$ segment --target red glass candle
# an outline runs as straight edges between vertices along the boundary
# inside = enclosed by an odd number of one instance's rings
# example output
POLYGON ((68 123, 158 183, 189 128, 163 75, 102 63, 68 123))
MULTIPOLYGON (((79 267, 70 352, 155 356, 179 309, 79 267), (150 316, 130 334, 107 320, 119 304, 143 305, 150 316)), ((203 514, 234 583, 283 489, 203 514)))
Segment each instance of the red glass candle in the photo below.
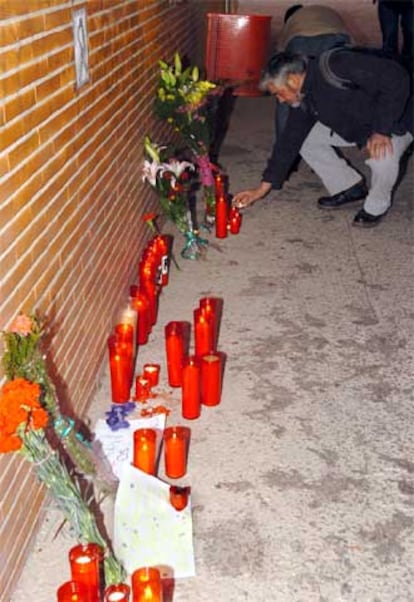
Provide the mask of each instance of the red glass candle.
POLYGON ((133 438, 133 465, 143 471, 149 474, 155 474, 156 456, 156 431, 153 429, 138 429, 134 431, 133 438))
POLYGON ((148 336, 151 330, 150 315, 150 306, 148 298, 146 294, 137 290, 134 296, 131 295, 131 306, 136 310, 138 314, 137 337, 137 341, 138 345, 142 345, 146 344, 148 340, 148 336))
POLYGON ((238 234, 240 231, 242 220, 242 215, 240 212, 237 208, 232 208, 230 212, 229 219, 230 232, 233 234, 238 234))
POLYGON ((165 235, 159 235, 156 239, 159 252, 161 257, 160 270, 160 276, 159 283, 163 286, 168 285, 169 279, 170 257, 170 252, 171 240, 169 236, 165 235))
POLYGON ((172 506, 178 511, 182 511, 187 506, 190 489, 189 487, 170 486, 169 491, 169 499, 172 506))
POLYGON ((60 586, 57 591, 57 602, 84 602, 87 598, 88 593, 86 589, 82 584, 72 581, 68 581, 60 586))
POLYGON ((142 375, 137 375, 135 382, 135 400, 141 402, 148 400, 151 396, 151 384, 148 378, 142 375))
POLYGON ((115 330, 115 336, 118 342, 124 347, 124 351, 130 359, 129 370, 129 386, 131 389, 134 370, 135 354, 136 345, 135 344, 134 337, 135 333, 133 325, 128 323, 120 323, 115 325, 114 332, 115 330))
POLYGON ((187 419, 194 419, 199 417, 200 413, 201 393, 200 370, 200 365, 198 359, 194 356, 189 356, 183 367, 182 376, 182 416, 187 419))
POLYGON ((187 455, 190 431, 187 427, 175 426, 165 428, 163 436, 164 444, 165 473, 168 478, 179 478, 185 475, 187 463, 187 455))
POLYGON ((69 553, 69 558, 71 573, 71 580, 85 587, 85 596, 81 602, 100 602, 100 561, 103 555, 102 549, 95 543, 88 544, 80 544, 72 548, 69 553))
POLYGON ((104 598, 104 602, 129 602, 130 590, 129 585, 123 584, 117 584, 109 586, 105 591, 104 598))
POLYGON ((224 196, 219 196, 216 200, 216 214, 215 229, 217 238, 223 238, 227 237, 227 229, 228 213, 227 202, 224 196))
POLYGON ((215 186, 215 191, 216 197, 224 196, 225 192, 225 180, 224 176, 220 173, 216 173, 214 176, 215 186))
POLYGON ((152 282, 148 281, 143 281, 141 284, 140 290, 145 293, 148 299, 149 303, 149 309, 150 323, 152 327, 157 321, 158 307, 158 301, 159 289, 158 285, 152 282))
POLYGON ((195 355, 200 357, 209 353, 214 350, 214 323, 212 314, 208 314, 201 308, 194 309, 194 333, 195 355))
POLYGON ((152 567, 142 567, 133 572, 131 579, 132 583, 132 592, 133 602, 163 602, 163 596, 161 578, 159 570, 152 567))
POLYGON ((185 356, 184 339, 184 330, 181 322, 174 321, 168 323, 165 327, 165 337, 167 362, 168 382, 171 387, 179 387, 182 383, 182 370, 185 356))
POLYGON ((201 403, 207 406, 214 406, 220 403, 222 383, 222 362, 220 354, 209 354, 203 356, 201 359, 201 403))
POLYGON ((129 401, 130 396, 132 365, 132 359, 131 350, 129 346, 122 343, 117 339, 116 335, 112 335, 108 339, 109 362, 110 366, 111 394, 113 403, 123 403, 129 401))
POLYGON ((221 320, 223 305, 223 299, 216 297, 205 297, 200 299, 199 305, 205 315, 207 315, 212 323, 213 333, 213 341, 212 350, 216 351, 218 342, 221 320))
POLYGON ((143 375, 150 383, 151 387, 157 386, 159 382, 160 365, 158 364, 148 363, 149 364, 144 364, 143 369, 143 375))

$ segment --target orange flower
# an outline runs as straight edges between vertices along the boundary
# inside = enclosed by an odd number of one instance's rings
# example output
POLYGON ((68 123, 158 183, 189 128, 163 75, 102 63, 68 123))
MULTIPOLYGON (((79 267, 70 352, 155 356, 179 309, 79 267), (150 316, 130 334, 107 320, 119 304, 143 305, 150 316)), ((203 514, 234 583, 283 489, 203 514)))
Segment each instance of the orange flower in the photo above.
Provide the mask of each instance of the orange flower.
POLYGON ((6 382, 1 391, 0 398, 0 452, 16 451, 21 448, 22 442, 18 434, 20 426, 26 429, 40 429, 46 427, 49 419, 48 413, 42 407, 40 403, 40 395, 41 391, 40 386, 36 383, 32 383, 22 378, 18 378, 11 381, 6 382))
POLYGON ((8 329, 8 331, 18 334, 22 336, 26 336, 32 333, 34 324, 32 319, 28 316, 22 313, 20 314, 13 320, 8 329))
POLYGON ((154 213, 148 213, 144 214, 143 219, 144 222, 152 222, 158 217, 156 213, 152 212, 154 213))

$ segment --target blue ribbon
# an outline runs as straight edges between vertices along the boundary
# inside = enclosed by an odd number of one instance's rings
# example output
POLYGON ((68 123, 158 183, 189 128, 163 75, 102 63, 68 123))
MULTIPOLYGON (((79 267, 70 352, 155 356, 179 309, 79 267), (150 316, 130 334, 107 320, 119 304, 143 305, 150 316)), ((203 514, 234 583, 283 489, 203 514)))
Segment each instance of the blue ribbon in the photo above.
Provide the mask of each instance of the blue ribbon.
POLYGON ((208 240, 201 238, 194 230, 189 230, 184 233, 186 240, 183 250, 181 252, 181 256, 186 259, 197 259, 204 247, 208 245, 208 240))
POLYGON ((55 430, 61 439, 67 438, 74 429, 76 439, 87 447, 91 448, 91 443, 87 440, 83 434, 75 430, 75 421, 73 418, 69 418, 64 416, 60 416, 54 420, 54 426, 55 430))

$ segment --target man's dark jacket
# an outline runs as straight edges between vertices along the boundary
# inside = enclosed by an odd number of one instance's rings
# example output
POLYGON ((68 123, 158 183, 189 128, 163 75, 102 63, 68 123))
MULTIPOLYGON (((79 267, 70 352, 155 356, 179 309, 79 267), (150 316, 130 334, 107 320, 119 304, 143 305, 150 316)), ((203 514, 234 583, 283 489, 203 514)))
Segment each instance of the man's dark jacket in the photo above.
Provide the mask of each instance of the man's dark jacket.
POLYGON ((347 141, 362 147, 374 132, 386 135, 397 134, 401 135, 409 131, 413 132, 413 107, 408 74, 396 61, 363 51, 347 49, 334 51, 329 58, 329 67, 336 80, 335 84, 322 72, 320 59, 310 59, 302 89, 304 96, 301 107, 290 111, 289 118, 280 140, 276 140, 272 153, 262 177, 263 181, 271 182, 274 189, 280 189, 309 132, 318 120, 347 141), (341 81, 343 87, 338 86, 341 81))

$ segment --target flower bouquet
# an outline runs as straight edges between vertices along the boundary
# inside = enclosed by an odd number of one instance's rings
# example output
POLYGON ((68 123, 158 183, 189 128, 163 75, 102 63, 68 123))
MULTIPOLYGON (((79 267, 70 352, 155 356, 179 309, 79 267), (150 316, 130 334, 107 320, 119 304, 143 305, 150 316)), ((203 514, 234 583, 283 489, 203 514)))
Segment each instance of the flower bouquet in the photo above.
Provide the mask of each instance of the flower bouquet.
POLYGON ((82 543, 97 543, 105 553, 104 564, 106 584, 120 583, 123 577, 123 569, 113 554, 99 529, 94 515, 81 489, 80 481, 83 476, 90 477, 94 472, 94 465, 87 446, 76 438, 73 423, 60 414, 53 387, 48 377, 44 357, 41 353, 39 346, 44 331, 37 317, 20 314, 3 334, 6 349, 3 358, 3 365, 8 380, 0 391, 0 453, 19 452, 32 463, 39 479, 48 489, 71 527, 77 540, 82 543), (59 445, 65 439, 64 449, 59 445), (84 475, 80 473, 82 469, 88 472, 84 475), (75 469, 71 470, 71 464, 75 469))
POLYGON ((171 124, 181 136, 193 155, 198 168, 200 183, 202 187, 207 218, 214 216, 215 206, 215 193, 212 166, 209 157, 209 150, 211 142, 211 119, 212 109, 210 101, 213 95, 217 95, 219 91, 215 84, 209 81, 200 79, 197 66, 184 68, 177 52, 174 57, 174 63, 172 67, 163 61, 159 61, 160 69, 160 77, 154 109, 157 116, 171 124))
POLYGON ((184 258, 194 259, 198 257, 207 244, 207 240, 200 238, 194 226, 193 220, 189 206, 189 200, 191 188, 191 177, 190 172, 194 171, 194 166, 191 162, 179 160, 175 158, 167 158, 166 153, 167 146, 159 146, 146 137, 144 141, 145 156, 142 179, 150 184, 158 194, 162 212, 168 220, 174 223, 177 228, 186 238, 186 243, 181 253, 184 258))

